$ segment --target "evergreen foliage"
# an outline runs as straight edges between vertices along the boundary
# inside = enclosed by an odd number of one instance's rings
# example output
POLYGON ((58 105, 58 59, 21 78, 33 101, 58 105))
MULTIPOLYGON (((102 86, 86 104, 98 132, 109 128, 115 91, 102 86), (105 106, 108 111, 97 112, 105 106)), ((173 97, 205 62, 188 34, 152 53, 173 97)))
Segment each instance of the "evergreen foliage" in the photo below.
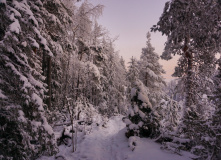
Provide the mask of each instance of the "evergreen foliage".
POLYGON ((131 106, 129 107, 128 114, 128 118, 124 119, 127 125, 127 130, 126 135, 128 138, 132 136, 146 137, 150 137, 153 138, 158 136, 159 134, 159 118, 158 113, 154 110, 152 105, 150 102, 148 97, 149 93, 148 89, 144 85, 141 81, 137 80, 134 84, 134 86, 131 90, 131 106))
POLYGON ((159 110, 157 110, 157 105, 159 104, 159 100, 161 99, 163 94, 162 89, 164 85, 164 81, 162 75, 164 71, 159 63, 159 56, 155 53, 153 48, 150 42, 150 33, 147 34, 147 47, 142 49, 142 53, 139 61, 138 62, 132 57, 127 75, 127 77, 130 83, 130 93, 131 105, 128 114, 128 119, 126 119, 126 123, 128 128, 126 135, 128 137, 132 136, 147 137, 156 138, 160 133, 159 129, 160 127, 159 123, 160 119, 159 110))
POLYGON ((160 31, 168 37, 164 51, 161 57, 167 60, 171 59, 173 55, 177 54, 181 56, 178 62, 178 67, 175 68, 175 76, 182 77, 180 82, 184 84, 185 92, 185 96, 184 115, 179 125, 177 134, 173 137, 173 143, 166 147, 181 149, 191 151, 199 156, 199 159, 217 159, 218 152, 211 154, 213 149, 218 150, 214 145, 214 139, 215 133, 212 127, 212 117, 214 109, 214 103, 207 97, 211 97, 214 88, 212 78, 214 76, 215 66, 215 54, 220 51, 220 16, 216 16, 220 14, 220 2, 217 0, 208 1, 204 0, 192 0, 188 1, 174 0, 166 3, 163 13, 158 23, 152 27, 152 31, 160 31), (206 136, 207 141, 203 141, 206 136))
POLYGON ((43 154, 51 155, 57 152, 56 143, 52 128, 48 123, 45 110, 46 106, 43 99, 47 90, 47 86, 44 82, 45 78, 42 73, 42 52, 49 56, 53 56, 53 55, 47 44, 43 35, 45 33, 39 31, 39 23, 37 19, 39 20, 40 16, 39 10, 44 8, 41 1, 8 1, 0 5, 1 9, 1 17, 0 21, 5 25, 1 27, 1 32, 2 34, 0 44, 1 69, 0 73, 1 83, 0 87, 1 93, 0 117, 1 121, 0 144, 0 156, 4 159, 33 159, 43 154), (41 50, 42 51, 36 54, 37 50, 41 50))
POLYGON ((158 54, 154 52, 154 47, 152 47, 151 42, 151 36, 149 32, 147 34, 147 38, 146 47, 142 49, 142 52, 140 58, 138 67, 139 69, 139 78, 148 89, 151 94, 149 96, 151 103, 154 107, 155 106, 160 103, 159 102, 162 97, 162 88, 163 88, 165 84, 164 79, 162 75, 165 72, 162 67, 159 63, 159 58, 158 54))
POLYGON ((50 155, 54 154, 58 151, 52 126, 58 123, 70 123, 70 114, 68 111, 68 104, 72 105, 74 121, 82 118, 86 121, 91 121, 92 114, 97 114, 97 109, 103 115, 123 111, 125 100, 125 67, 121 64, 120 59, 115 52, 110 39, 103 28, 96 22, 92 21, 102 13, 103 5, 94 6, 87 1, 83 2, 77 7, 78 2, 69 0, 59 1, 50 0, 46 1, 37 0, 21 1, 13 0, 15 1, 0 1, 1 22, 0 29, 0 59, 1 63, 0 68, 0 119, 1 130, 0 135, 0 153, 1 159, 35 159, 42 155, 50 155), (111 101, 115 101, 114 105, 110 107, 111 101), (105 71, 106 67, 110 67, 111 70, 105 71))
POLYGON ((43 155, 55 155, 58 151, 57 144, 71 145, 68 139, 72 139, 73 152, 76 150, 77 132, 87 133, 87 127, 92 124, 105 127, 105 123, 113 115, 120 114, 127 115, 124 119, 127 128, 126 135, 129 139, 130 147, 135 148, 136 136, 154 138, 162 144, 162 148, 171 150, 178 154, 182 154, 182 149, 197 155, 196 159, 204 160, 221 160, 221 85, 221 60, 217 60, 215 56, 220 50, 221 5, 220 0, 173 0, 166 3, 163 13, 157 25, 152 27, 152 31, 160 31, 168 37, 163 54, 160 57, 168 61, 174 55, 180 55, 174 76, 179 78, 166 84, 162 75, 164 71, 159 62, 159 57, 151 43, 151 36, 148 31, 146 46, 142 49, 140 59, 132 57, 127 68, 124 60, 115 49, 114 43, 116 39, 109 37, 107 30, 98 23, 97 19, 102 13, 104 6, 100 5, 93 6, 89 1, 73 0, 0 0, 0 159, 36 159, 43 155), (55 137, 53 130, 62 129, 61 135, 55 137))

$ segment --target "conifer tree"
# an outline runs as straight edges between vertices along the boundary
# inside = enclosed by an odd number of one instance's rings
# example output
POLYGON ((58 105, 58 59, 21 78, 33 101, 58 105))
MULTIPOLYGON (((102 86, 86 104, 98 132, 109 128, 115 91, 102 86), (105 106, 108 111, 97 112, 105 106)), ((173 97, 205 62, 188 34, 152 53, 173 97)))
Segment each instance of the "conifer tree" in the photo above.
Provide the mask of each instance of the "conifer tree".
POLYGON ((151 94, 149 96, 150 101, 153 106, 157 105, 162 97, 162 88, 163 88, 165 84, 162 74, 165 73, 165 72, 162 67, 159 63, 159 56, 153 51, 155 50, 153 46, 152 48, 151 41, 151 36, 149 32, 147 34, 147 38, 146 47, 142 49, 142 53, 140 57, 139 64, 138 69, 139 67, 139 77, 140 79, 146 87, 147 87, 151 94))
POLYGON ((159 101, 162 97, 162 89, 164 81, 161 74, 165 72, 164 71, 159 63, 159 56, 155 53, 153 48, 150 42, 150 32, 147 35, 147 47, 142 49, 141 57, 138 63, 136 63, 136 60, 132 57, 127 75, 127 77, 130 83, 130 89, 129 87, 130 94, 131 104, 129 108, 128 117, 126 120, 128 130, 126 134, 127 137, 134 136, 147 137, 151 137, 151 138, 159 136, 160 132, 159 131, 159 127, 160 115, 158 114, 157 107, 159 101))
POLYGON ((172 54, 182 55, 182 64, 187 66, 185 72, 187 81, 185 83, 187 89, 186 94, 186 106, 189 107, 195 104, 195 98, 194 89, 192 86, 194 82, 194 62, 198 61, 199 57, 207 57, 207 55, 214 56, 219 49, 220 44, 218 30, 219 30, 220 18, 216 16, 220 11, 220 4, 217 0, 209 1, 204 0, 194 1, 195 0, 188 1, 174 0, 176 1, 166 2, 164 10, 159 22, 153 26, 152 31, 159 31, 168 36, 168 38, 162 58, 168 60, 172 58, 172 54), (205 15, 211 15, 208 17, 205 15))
POLYGON ((2 25, 1 24, 0 51, 0 77, 1 81, 0 88, 1 95, 0 108, 0 130, 0 157, 4 159, 34 159, 43 154, 53 155, 57 150, 54 134, 52 129, 48 122, 45 112, 47 105, 43 102, 45 94, 47 90, 47 84, 43 82, 45 78, 42 74, 42 51, 49 57, 54 56, 49 48, 46 40, 40 31, 39 26, 41 22, 39 10, 35 8, 45 10, 41 1, 0 1, 0 8, 1 16, 0 20, 2 25))
POLYGON ((137 79, 138 81, 139 77, 139 73, 138 64, 136 58, 132 57, 130 63, 129 61, 129 65, 127 75, 127 79, 130 83, 130 86, 133 87, 133 86, 137 79))
POLYGON ((126 137, 136 136, 141 137, 149 137, 153 138, 158 136, 159 134, 159 116, 157 112, 153 109, 152 105, 149 100, 148 95, 149 95, 149 91, 147 87, 139 80, 136 80, 133 85, 134 86, 131 90, 131 95, 130 93, 131 99, 131 104, 128 111, 128 116, 125 120, 127 127, 126 137))
MULTIPOLYGON (((177 139, 177 142, 181 144, 181 148, 189 150, 194 146, 196 146, 199 141, 197 135, 199 130, 204 131, 207 126, 203 124, 197 105, 197 93, 198 89, 197 74, 198 68, 202 67, 201 63, 206 59, 214 59, 215 53, 219 52, 221 43, 220 42, 220 16, 219 18, 221 5, 218 0, 206 1, 208 0, 189 0, 191 1, 174 0, 166 3, 163 13, 157 25, 153 26, 152 31, 159 31, 166 35, 168 38, 166 43, 165 50, 161 57, 164 59, 168 60, 172 58, 172 55, 181 55, 179 62, 179 67, 176 69, 177 73, 184 73, 179 75, 183 77, 183 79, 185 86, 185 91, 186 95, 185 100, 185 107, 183 121, 180 125, 180 137, 182 140, 177 139)), ((208 63, 210 64, 215 62, 213 61, 208 63)), ((204 132, 206 136, 206 132, 204 132)))

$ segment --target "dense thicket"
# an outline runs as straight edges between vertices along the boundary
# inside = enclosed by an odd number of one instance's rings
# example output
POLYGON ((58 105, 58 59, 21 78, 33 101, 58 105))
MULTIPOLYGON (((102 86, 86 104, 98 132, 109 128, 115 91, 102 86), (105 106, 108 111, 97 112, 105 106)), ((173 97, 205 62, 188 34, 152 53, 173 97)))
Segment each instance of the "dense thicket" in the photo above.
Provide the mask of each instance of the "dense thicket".
MULTIPOLYGON (((152 31, 160 31, 168 37, 165 47, 165 50, 161 57, 167 60, 171 59, 173 55, 180 55, 178 65, 175 69, 174 77, 175 76, 181 77, 179 82, 183 87, 184 95, 179 99, 184 101, 183 110, 183 116, 177 131, 174 136, 173 143, 168 143, 173 148, 177 148, 174 150, 184 149, 192 152, 199 156, 199 159, 220 159, 220 148, 217 144, 220 138, 219 134, 219 130, 217 126, 214 129, 214 120, 219 116, 218 108, 214 109, 216 105, 218 105, 217 101, 213 101, 214 93, 214 88, 215 88, 213 79, 216 68, 216 61, 215 54, 220 52, 220 21, 220 7, 221 9, 220 1, 216 0, 206 1, 208 0, 189 0, 191 1, 174 0, 166 3, 162 14, 158 23, 152 27, 152 31)), ((220 94, 216 89, 215 97, 220 94)), ((178 92, 181 92, 177 89, 178 92)))
POLYGON ((84 115, 91 121, 90 117, 95 112, 99 112, 103 115, 111 116, 115 113, 124 113, 125 111, 122 106, 126 103, 125 95, 125 67, 118 55, 113 46, 113 41, 106 33, 105 29, 96 22, 96 18, 102 13, 103 6, 100 5, 94 6, 87 1, 81 2, 67 0, 63 1, 59 0, 34 0, 10 1, 0 0, 0 7, 0 92, 0 155, 1 159, 34 159, 43 154, 48 155, 55 154, 58 150, 54 134, 51 126, 58 122, 70 122, 70 119, 75 120, 79 119, 84 115))
POLYGON ((44 10, 44 6, 41 1, 1 1, 0 7, 1 15, 1 34, 0 43, 1 69, 0 73, 1 83, 0 87, 1 97, 0 114, 1 118, 0 147, 1 145, 0 153, 3 158, 8 159, 12 158, 23 159, 32 159, 44 153, 52 155, 57 151, 55 138, 51 127, 48 123, 45 104, 43 100, 47 91, 47 86, 42 69, 42 58, 43 54, 48 57, 52 57, 53 55, 51 50, 46 42, 45 35, 45 30, 41 29, 44 27, 42 17, 46 16, 44 10))

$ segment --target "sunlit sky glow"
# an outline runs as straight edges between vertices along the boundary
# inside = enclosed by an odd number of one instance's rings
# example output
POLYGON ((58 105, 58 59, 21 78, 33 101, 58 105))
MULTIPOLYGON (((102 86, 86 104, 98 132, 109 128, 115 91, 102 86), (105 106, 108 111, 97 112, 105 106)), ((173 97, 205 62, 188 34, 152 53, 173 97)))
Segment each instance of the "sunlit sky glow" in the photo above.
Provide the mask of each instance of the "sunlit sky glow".
MULTIPOLYGON (((150 29, 153 25, 157 23, 162 13, 165 3, 169 0, 109 0, 90 0, 94 5, 101 4, 105 6, 103 13, 103 15, 99 18, 98 22, 110 31, 110 36, 114 38, 114 37, 119 36, 118 40, 115 42, 116 50, 119 50, 119 54, 125 58, 126 64, 132 56, 139 59, 141 53, 141 49, 146 46, 146 34, 150 29)), ((162 54, 164 48, 164 44, 166 40, 165 36, 158 32, 159 33, 151 33, 152 44, 155 49, 156 53, 160 55, 162 54)), ((164 76, 166 79, 168 81, 172 79, 171 74, 173 73, 177 58, 173 58, 175 59, 168 61, 160 60, 160 62, 166 72, 164 76)))

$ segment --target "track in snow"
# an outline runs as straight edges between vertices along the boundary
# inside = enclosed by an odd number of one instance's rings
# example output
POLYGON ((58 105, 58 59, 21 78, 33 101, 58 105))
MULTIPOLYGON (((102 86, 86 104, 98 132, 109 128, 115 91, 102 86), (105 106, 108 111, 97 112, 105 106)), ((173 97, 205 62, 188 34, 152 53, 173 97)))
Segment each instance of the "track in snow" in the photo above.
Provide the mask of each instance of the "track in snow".
POLYGON ((122 116, 117 116, 119 117, 114 117, 109 120, 107 124, 107 128, 101 127, 97 127, 96 130, 95 128, 91 134, 87 135, 81 144, 79 144, 78 148, 74 156, 76 159, 83 160, 121 160, 122 156, 119 154, 118 149, 118 145, 116 141, 117 136, 120 130, 121 130, 126 127, 125 126, 125 125, 122 121, 122 116))
MULTIPOLYGON (((59 147, 60 152, 56 155, 59 156, 65 157, 65 160, 191 160, 191 158, 187 158, 191 155, 185 152, 185 156, 181 156, 174 154, 168 152, 160 149, 160 145, 156 143, 152 140, 146 138, 142 138, 137 141, 137 146, 133 152, 128 146, 128 140, 125 136, 126 129, 125 125, 122 121, 122 116, 116 116, 109 119, 106 129, 105 127, 93 125, 92 130, 90 134, 84 136, 83 133, 78 137, 78 142, 77 149, 73 154, 72 147, 65 146, 63 145, 59 147)), ((42 157, 37 160, 55 160, 55 157, 42 157)))
POLYGON ((122 121, 122 116, 115 116, 110 119, 107 124, 107 128, 99 127, 95 128, 91 134, 87 135, 81 144, 79 144, 77 151, 74 156, 76 160, 163 160, 191 160, 188 157, 188 153, 185 157, 170 153, 166 151, 160 149, 160 145, 156 143, 152 140, 145 138, 138 140, 137 145, 133 152, 128 146, 128 140, 125 136, 125 132, 126 130, 125 125, 122 121))

